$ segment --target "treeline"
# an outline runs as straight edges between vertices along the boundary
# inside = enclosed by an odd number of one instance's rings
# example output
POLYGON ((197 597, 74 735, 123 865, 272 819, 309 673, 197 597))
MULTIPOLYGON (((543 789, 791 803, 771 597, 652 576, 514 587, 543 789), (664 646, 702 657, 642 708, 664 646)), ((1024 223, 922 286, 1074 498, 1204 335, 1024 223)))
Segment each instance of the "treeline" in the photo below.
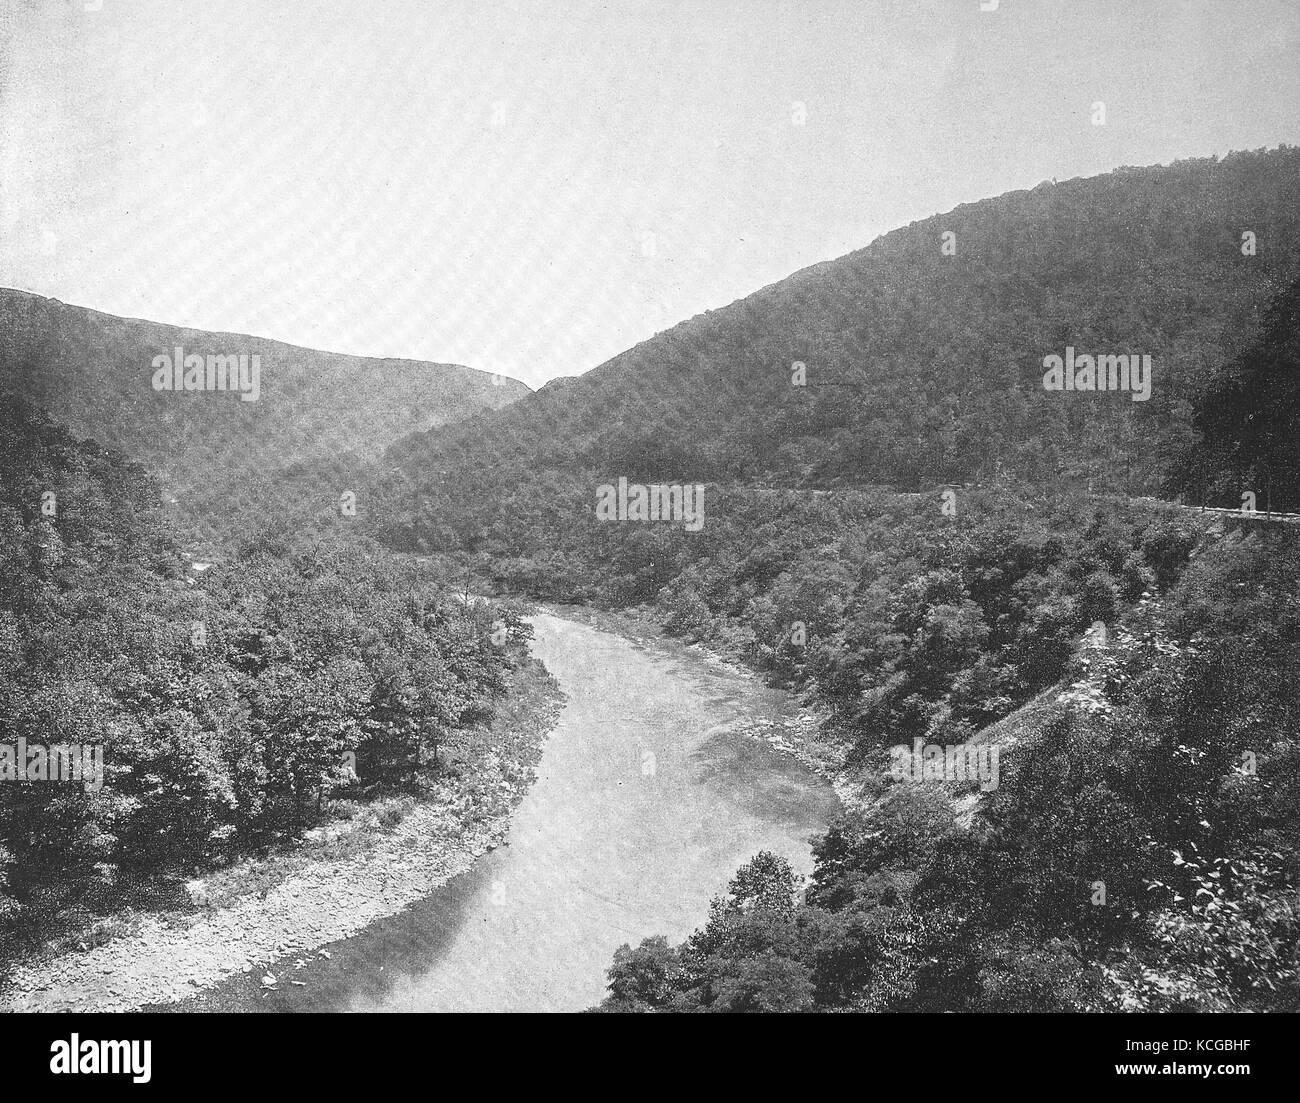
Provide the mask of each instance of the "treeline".
POLYGON ((103 785, 41 779, 35 756, 17 764, 25 773, 0 780, 0 934, 35 936, 62 912, 106 910, 148 879, 186 876, 272 844, 320 820, 331 799, 421 789, 456 764, 458 742, 491 711, 530 631, 511 608, 488 609, 453 592, 427 569, 358 542, 255 539, 206 573, 194 572, 166 527, 156 481, 121 456, 71 436, 31 408, 7 402, 0 411, 0 743, 14 747, 102 747, 103 785))
POLYGON ((620 949, 609 972, 608 1011, 1294 1011, 1300 1008, 1300 604, 1294 587, 1300 547, 1291 529, 1233 531, 1197 556, 1162 602, 1142 601, 1125 616, 1106 649, 1082 652, 1070 662, 1071 691, 1005 746, 999 787, 982 798, 967 824, 954 815, 954 785, 900 781, 864 810, 848 815, 815 846, 816 866, 803 898, 785 860, 762 853, 739 872, 703 927, 678 947, 658 938, 620 949))

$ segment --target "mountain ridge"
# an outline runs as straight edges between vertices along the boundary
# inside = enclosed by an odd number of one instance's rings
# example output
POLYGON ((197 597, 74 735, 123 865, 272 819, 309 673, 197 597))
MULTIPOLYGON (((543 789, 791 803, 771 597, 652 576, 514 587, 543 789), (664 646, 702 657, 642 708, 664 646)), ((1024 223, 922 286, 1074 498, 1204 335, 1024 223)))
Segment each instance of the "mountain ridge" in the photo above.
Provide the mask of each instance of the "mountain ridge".
POLYGON ((0 390, 44 409, 79 436, 121 451, 154 471, 175 496, 210 487, 215 471, 223 484, 241 473, 261 476, 298 463, 332 461, 344 456, 375 460, 387 444, 413 431, 432 431, 486 408, 500 408, 532 391, 521 381, 457 364, 330 352, 250 334, 205 330, 113 314, 20 289, 0 289, 0 390), (234 395, 158 390, 151 386, 154 356, 171 354, 178 345, 188 353, 258 357, 260 393, 255 401, 237 401, 234 395))
POLYGON ((113 320, 190 331, 216 337, 230 337, 279 345, 299 351, 371 361, 390 362, 458 368, 492 377, 499 376, 523 387, 531 394, 535 388, 512 376, 495 373, 457 362, 431 361, 408 357, 383 357, 325 349, 272 337, 235 330, 213 329, 186 326, 133 315, 123 315, 33 291, 27 288, 0 284, 0 297, 13 294, 70 308, 113 320))

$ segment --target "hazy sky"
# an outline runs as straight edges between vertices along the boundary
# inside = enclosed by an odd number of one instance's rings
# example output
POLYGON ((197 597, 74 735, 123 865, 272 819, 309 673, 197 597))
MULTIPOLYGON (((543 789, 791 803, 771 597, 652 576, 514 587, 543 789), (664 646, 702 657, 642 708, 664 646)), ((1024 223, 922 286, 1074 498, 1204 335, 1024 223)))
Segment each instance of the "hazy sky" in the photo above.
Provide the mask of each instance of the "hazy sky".
POLYGON ((1014 188, 1136 164, 1300 141, 1300 0, 1006 0, 984 13, 978 0, 297 0, 0 0, 0 282, 121 315, 262 335, 335 351, 460 362, 539 384, 556 375, 577 374, 690 315, 725 304, 799 268, 849 251, 906 222, 1014 188), (1090 121, 1096 100, 1106 103, 1105 125, 1090 121))

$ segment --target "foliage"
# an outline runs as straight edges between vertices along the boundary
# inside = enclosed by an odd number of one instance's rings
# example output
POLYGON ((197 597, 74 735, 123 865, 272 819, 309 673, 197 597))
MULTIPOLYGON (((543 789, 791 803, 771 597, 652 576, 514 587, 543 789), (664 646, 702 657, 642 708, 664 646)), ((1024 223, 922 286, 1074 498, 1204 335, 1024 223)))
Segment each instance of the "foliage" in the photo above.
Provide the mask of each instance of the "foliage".
MULTIPOLYGON (((738 903, 716 903, 707 925, 676 948, 655 944, 659 987, 641 1003, 665 1010, 690 1010, 731 998, 732 1009, 799 1008, 886 1011, 1294 1011, 1300 1004, 1300 792, 1300 597, 1291 581, 1300 567, 1300 539, 1284 530, 1232 532, 1201 552, 1163 600, 1141 599, 1127 611, 1104 646, 1081 649, 1069 660, 1066 685, 1047 720, 1004 749, 1001 785, 983 797, 968 827, 958 821, 945 786, 902 782, 831 828, 815 849, 815 868, 804 903, 747 910, 738 903)), ((623 1010, 612 996, 604 1009, 623 1010)))
POLYGON ((154 874, 184 875, 290 837, 320 819, 330 798, 422 786, 498 696, 530 630, 513 608, 494 610, 457 598, 425 565, 401 563, 378 549, 330 540, 290 544, 276 538, 259 538, 199 576, 168 534, 156 483, 123 457, 74 438, 31 409, 7 402, 0 410, 0 738, 5 744, 103 746, 103 787, 66 781, 0 781, 0 914, 8 930, 27 930, 70 906, 105 908, 118 887, 154 874))

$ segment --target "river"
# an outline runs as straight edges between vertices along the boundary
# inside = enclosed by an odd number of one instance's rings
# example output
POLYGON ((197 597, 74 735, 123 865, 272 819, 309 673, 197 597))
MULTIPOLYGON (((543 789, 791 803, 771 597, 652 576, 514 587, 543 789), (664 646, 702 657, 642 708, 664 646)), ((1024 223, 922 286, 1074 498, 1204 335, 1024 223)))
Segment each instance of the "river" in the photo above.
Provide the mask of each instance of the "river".
POLYGON ((706 919, 710 898, 722 891, 737 868, 763 848, 784 855, 801 874, 811 869, 810 842, 839 807, 828 785, 748 732, 757 724, 793 717, 790 698, 670 640, 641 643, 548 613, 534 615, 534 651, 558 681, 569 699, 546 745, 535 782, 515 813, 508 843, 416 905, 330 947, 331 959, 318 958, 299 974, 306 984, 265 997, 248 978, 236 978, 213 994, 223 1009, 307 1011, 576 1011, 595 1004, 604 996, 604 973, 617 947, 659 933, 677 942, 706 919))

